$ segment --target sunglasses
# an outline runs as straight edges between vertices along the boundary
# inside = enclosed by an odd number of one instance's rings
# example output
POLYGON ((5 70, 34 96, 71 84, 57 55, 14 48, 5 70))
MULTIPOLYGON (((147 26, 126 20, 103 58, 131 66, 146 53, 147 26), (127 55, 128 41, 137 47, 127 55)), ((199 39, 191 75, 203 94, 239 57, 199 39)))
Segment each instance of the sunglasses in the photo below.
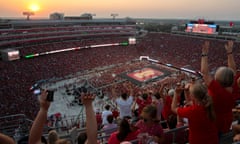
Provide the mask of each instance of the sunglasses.
POLYGON ((144 123, 145 122, 148 122, 152 120, 150 119, 143 118, 144 123))

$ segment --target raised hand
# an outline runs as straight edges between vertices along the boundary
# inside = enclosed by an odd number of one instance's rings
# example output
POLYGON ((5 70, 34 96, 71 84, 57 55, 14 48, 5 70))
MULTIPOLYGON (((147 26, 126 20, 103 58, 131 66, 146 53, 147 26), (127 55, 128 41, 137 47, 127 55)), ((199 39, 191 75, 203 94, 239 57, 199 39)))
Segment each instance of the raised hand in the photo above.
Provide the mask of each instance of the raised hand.
POLYGON ((179 96, 180 96, 181 93, 184 89, 181 85, 180 83, 177 83, 175 90, 176 95, 179 96))
POLYGON ((93 100, 94 100, 96 96, 94 95, 96 94, 86 93, 81 93, 81 100, 84 105, 87 106, 91 105, 93 100))
POLYGON ((41 93, 40 98, 39 96, 40 108, 42 110, 48 111, 50 104, 50 103, 51 102, 47 101, 47 97, 48 93, 46 90, 43 90, 41 93))
POLYGON ((209 45, 210 45, 209 41, 205 41, 203 45, 202 46, 202 54, 203 54, 207 55, 209 51, 209 45))
POLYGON ((232 51, 234 42, 231 40, 230 41, 229 40, 227 44, 225 44, 225 48, 227 53, 231 53, 232 51))

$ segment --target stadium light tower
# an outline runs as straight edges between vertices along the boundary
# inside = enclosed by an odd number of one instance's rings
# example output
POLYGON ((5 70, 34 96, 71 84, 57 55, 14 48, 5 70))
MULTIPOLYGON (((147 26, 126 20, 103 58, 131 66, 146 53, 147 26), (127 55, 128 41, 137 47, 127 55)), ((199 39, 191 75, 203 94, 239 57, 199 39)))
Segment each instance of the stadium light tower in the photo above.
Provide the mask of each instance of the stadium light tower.
POLYGON ((34 12, 26 11, 22 13, 24 14, 23 15, 27 16, 27 20, 31 19, 30 18, 30 16, 34 15, 34 12))
POLYGON ((118 15, 119 14, 113 13, 111 15, 113 18, 114 21, 117 15, 118 17, 118 15))

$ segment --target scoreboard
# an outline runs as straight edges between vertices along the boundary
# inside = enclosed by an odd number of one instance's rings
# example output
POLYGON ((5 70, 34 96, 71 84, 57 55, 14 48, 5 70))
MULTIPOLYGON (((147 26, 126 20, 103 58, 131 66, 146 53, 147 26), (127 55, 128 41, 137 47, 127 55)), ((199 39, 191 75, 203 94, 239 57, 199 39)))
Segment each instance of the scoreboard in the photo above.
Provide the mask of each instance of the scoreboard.
POLYGON ((1 50, 0 52, 2 60, 7 61, 11 61, 20 59, 20 57, 19 50, 11 49, 4 49, 6 50, 1 50))
POLYGON ((205 22, 207 23, 202 22, 204 23, 195 22, 191 22, 186 24, 185 32, 199 33, 208 34, 218 34, 219 26, 213 23, 205 22))

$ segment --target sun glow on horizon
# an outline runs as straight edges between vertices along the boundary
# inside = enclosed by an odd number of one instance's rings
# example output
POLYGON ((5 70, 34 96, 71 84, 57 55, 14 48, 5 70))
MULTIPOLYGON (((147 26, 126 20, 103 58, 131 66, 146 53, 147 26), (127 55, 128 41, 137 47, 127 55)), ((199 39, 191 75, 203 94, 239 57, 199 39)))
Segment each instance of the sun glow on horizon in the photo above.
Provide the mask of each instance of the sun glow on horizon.
POLYGON ((36 12, 40 10, 40 6, 38 4, 34 3, 35 4, 30 4, 29 9, 34 12, 36 12))

